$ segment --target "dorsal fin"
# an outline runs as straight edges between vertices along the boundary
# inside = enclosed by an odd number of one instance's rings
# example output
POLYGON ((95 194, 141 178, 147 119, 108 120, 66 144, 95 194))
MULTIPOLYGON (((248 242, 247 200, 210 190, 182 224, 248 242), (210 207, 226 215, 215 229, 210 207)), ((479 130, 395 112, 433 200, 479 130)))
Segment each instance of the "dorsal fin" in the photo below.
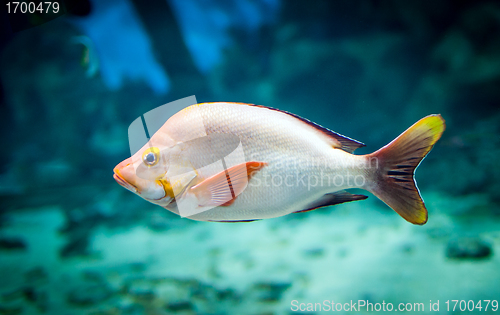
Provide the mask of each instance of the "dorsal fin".
POLYGON ((278 109, 260 105, 241 103, 235 103, 238 104, 259 107, 271 110, 278 111, 291 116, 305 123, 326 135, 336 140, 337 143, 340 143, 340 149, 341 149, 349 153, 353 153, 357 149, 366 145, 358 141, 342 135, 319 125, 309 120, 292 113, 278 109))

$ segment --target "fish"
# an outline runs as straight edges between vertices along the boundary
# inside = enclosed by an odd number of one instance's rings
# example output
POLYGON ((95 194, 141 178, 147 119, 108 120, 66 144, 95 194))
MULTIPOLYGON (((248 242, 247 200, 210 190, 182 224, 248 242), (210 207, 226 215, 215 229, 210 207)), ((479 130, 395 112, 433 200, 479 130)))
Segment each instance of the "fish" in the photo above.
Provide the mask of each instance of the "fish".
POLYGON ((85 36, 74 36, 71 41, 72 43, 82 45, 82 55, 80 61, 81 66, 86 70, 86 74, 87 78, 91 78, 95 76, 99 70, 99 60, 97 54, 96 49, 92 41, 89 37, 85 36))
POLYGON ((260 105, 226 102, 215 102, 191 105, 171 116, 140 150, 115 166, 113 176, 117 183, 146 200, 183 217, 199 221, 224 222, 246 222, 310 211, 347 202, 364 200, 368 196, 349 192, 352 187, 369 191, 411 224, 422 225, 428 221, 428 213, 414 178, 415 170, 440 138, 446 128, 445 121, 440 114, 432 114, 421 119, 388 144, 373 153, 361 155, 354 154, 355 149, 366 146, 360 142, 330 130, 292 113, 260 105))

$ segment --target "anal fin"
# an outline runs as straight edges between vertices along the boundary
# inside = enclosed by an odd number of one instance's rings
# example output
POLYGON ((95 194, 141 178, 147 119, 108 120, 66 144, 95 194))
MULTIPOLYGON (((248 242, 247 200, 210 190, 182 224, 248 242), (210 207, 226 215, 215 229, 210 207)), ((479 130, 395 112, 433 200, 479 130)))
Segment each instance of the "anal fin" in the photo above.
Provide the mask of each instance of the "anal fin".
POLYGON ((305 209, 296 211, 293 213, 299 213, 306 212, 314 210, 318 208, 335 205, 343 203, 348 202, 367 199, 368 197, 364 195, 358 194, 352 194, 344 190, 340 191, 326 194, 321 197, 308 205, 307 205, 305 209))
POLYGON ((262 220, 260 219, 251 219, 247 220, 234 220, 236 221, 228 220, 219 220, 221 221, 213 220, 208 220, 211 222, 229 223, 245 223, 257 221, 262 220))

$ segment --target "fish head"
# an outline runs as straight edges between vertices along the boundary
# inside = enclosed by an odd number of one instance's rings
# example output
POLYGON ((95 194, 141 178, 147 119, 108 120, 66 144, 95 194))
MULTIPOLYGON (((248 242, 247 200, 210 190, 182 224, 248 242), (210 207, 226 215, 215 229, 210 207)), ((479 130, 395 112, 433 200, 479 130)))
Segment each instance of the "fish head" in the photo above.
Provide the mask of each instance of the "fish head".
POLYGON ((161 206, 167 206, 175 200, 175 196, 179 196, 190 184, 194 184, 194 180, 198 175, 197 171, 192 165, 190 157, 183 153, 186 148, 182 143, 171 145, 171 140, 167 146, 160 142, 152 140, 139 150, 131 157, 119 163, 114 169, 114 179, 123 187, 148 201, 161 206))
POLYGON ((128 190, 138 195, 144 199, 153 203, 164 206, 168 205, 174 198, 173 190, 167 177, 167 173, 170 167, 169 158, 169 150, 168 146, 158 144, 150 141, 132 156, 119 163, 113 170, 114 174, 113 176, 117 183, 128 190))
POLYGON ((150 202, 165 207, 182 196, 189 194, 188 188, 197 184, 212 175, 212 166, 221 164, 220 160, 236 149, 240 143, 239 137, 231 134, 220 134, 208 135, 204 129, 201 131, 186 124, 182 117, 186 114, 182 111, 169 119, 148 141, 145 145, 129 158, 118 164, 114 169, 114 179, 123 187, 150 202))
POLYGON ((166 180, 159 179, 157 180, 149 180, 137 176, 136 170, 131 162, 131 157, 121 162, 115 167, 113 176, 117 183, 126 189, 138 195, 149 202, 163 206, 168 205, 174 198, 170 183, 166 180))

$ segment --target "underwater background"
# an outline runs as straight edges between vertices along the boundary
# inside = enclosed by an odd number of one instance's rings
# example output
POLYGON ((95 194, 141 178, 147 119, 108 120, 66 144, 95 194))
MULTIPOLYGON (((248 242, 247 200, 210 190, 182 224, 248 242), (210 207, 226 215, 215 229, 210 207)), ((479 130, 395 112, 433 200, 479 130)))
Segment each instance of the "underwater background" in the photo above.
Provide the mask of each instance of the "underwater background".
MULTIPOLYGON (((456 313, 499 314, 500 274, 500 1, 446 0, 403 1, 391 0, 332 1, 274 0, 92 0, 61 3, 62 15, 44 23, 32 16, 15 29, 10 14, 2 11, 2 40, 0 44, 1 111, 0 198, 0 314, 327 314, 330 303, 388 303, 421 313, 456 313), (417 120, 429 114, 441 113, 448 129, 415 174, 430 215, 427 225, 413 226, 372 195, 367 200, 257 222, 228 224, 190 221, 151 204, 120 187, 112 178, 112 168, 130 155, 127 130, 130 123, 145 112, 172 101, 194 94, 199 102, 225 101, 259 104, 289 111, 368 145, 355 153, 368 154, 389 142, 417 120)), ((375 313, 377 309, 357 308, 339 312, 375 313)))

